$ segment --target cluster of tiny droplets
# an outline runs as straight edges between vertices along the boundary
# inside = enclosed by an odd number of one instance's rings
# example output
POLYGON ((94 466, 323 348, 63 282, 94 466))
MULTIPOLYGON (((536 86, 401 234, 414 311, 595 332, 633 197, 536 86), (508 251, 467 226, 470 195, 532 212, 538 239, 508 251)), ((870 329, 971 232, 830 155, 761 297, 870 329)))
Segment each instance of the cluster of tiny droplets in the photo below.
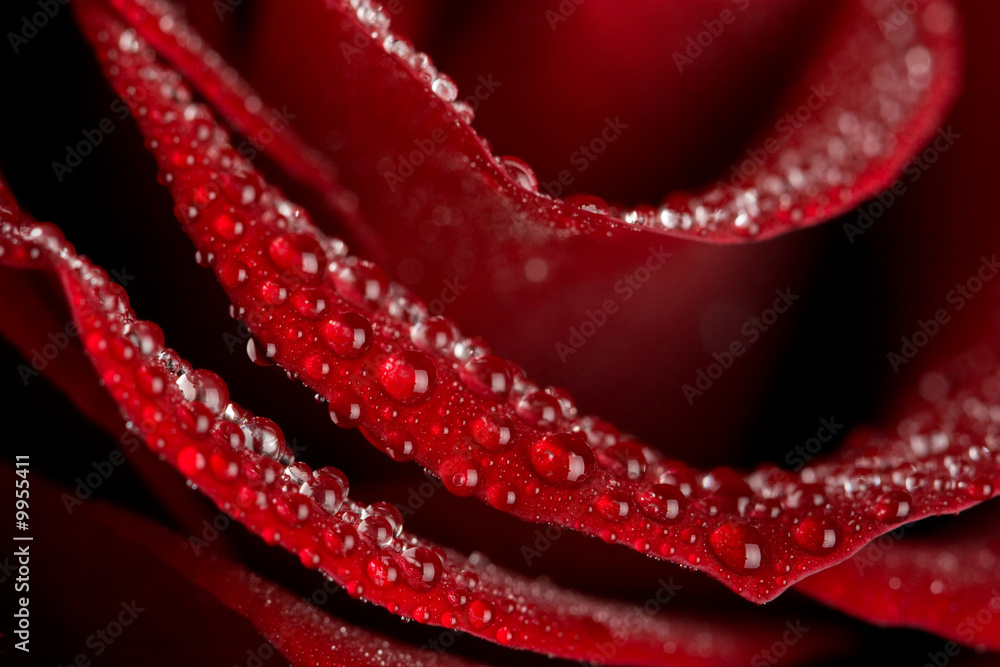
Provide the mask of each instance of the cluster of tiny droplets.
MULTIPOLYGON (((919 42, 919 32, 912 16, 905 16, 882 38, 876 26, 897 10, 886 2, 868 2, 866 23, 870 29, 823 66, 851 78, 859 68, 870 76, 856 84, 872 87, 874 94, 865 96, 865 105, 858 106, 850 91, 835 90, 834 99, 818 111, 823 121, 806 123, 787 145, 742 177, 740 185, 721 181, 694 194, 670 195, 660 207, 617 208, 592 195, 578 195, 565 200, 584 212, 611 215, 634 227, 707 235, 715 233, 756 236, 766 221, 779 219, 793 225, 810 219, 809 208, 819 206, 833 210, 856 196, 850 189, 868 166, 891 155, 897 141, 894 129, 905 119, 905 110, 913 109, 930 84, 934 63, 930 50, 919 42)), ((329 0, 333 3, 349 6, 371 37, 410 69, 468 125, 473 121, 473 109, 459 99, 455 81, 437 70, 429 56, 416 50, 409 41, 390 33, 390 19, 381 6, 369 0, 329 0)), ((537 177, 525 162, 513 156, 493 156, 515 183, 532 194, 539 194, 537 177)), ((947 6, 939 5, 917 16, 946 12, 947 6)))
MULTIPOLYGON (((19 228, 5 221, 2 248, 7 249, 12 241, 21 241, 47 253, 57 266, 64 266, 83 288, 89 308, 82 311, 83 322, 91 322, 90 312, 98 313, 98 325, 84 326, 85 346, 96 359, 113 355, 115 363, 105 368, 101 381, 121 405, 129 429, 168 457, 168 441, 162 434, 151 438, 155 430, 137 423, 138 406, 151 399, 156 405, 173 408, 182 432, 196 442, 210 441, 204 445, 187 445, 176 454, 177 465, 196 489, 212 472, 214 484, 239 484, 243 478, 257 480, 257 487, 241 487, 237 504, 228 501, 222 508, 238 517, 250 508, 273 511, 290 531, 316 520, 317 511, 333 519, 336 539, 325 537, 327 546, 348 556, 353 541, 364 540, 374 552, 366 567, 367 580, 377 587, 393 586, 400 578, 420 593, 443 585, 452 608, 436 620, 447 627, 463 626, 459 613, 476 632, 490 629, 502 645, 524 640, 527 628, 554 630, 560 642, 581 642, 585 638, 581 630, 560 630, 553 621, 569 613, 606 622, 614 635, 625 610, 597 605, 581 596, 561 592, 554 597, 550 586, 507 574, 476 553, 463 565, 459 556, 403 533, 402 515, 395 506, 381 501, 364 507, 347 498, 347 479, 336 468, 311 469, 307 464, 296 461, 279 427, 269 420, 255 416, 229 400, 229 390, 223 380, 209 370, 195 369, 165 344, 162 331, 155 323, 136 319, 123 288, 112 282, 106 273, 75 254, 60 232, 51 225, 35 224, 19 228), (400 572, 409 567, 409 578, 400 572), (508 618, 501 624, 499 613, 508 618)), ((671 626, 642 616, 631 623, 632 630, 646 636, 646 642, 673 654, 680 639, 671 626)), ((304 564, 317 568, 322 564, 318 553, 299 549, 304 564)), ((430 611, 423 605, 406 610, 414 619, 429 621, 430 611)), ((268 540, 278 544, 286 541, 280 530, 262 530, 268 540)), ((141 417, 163 424, 168 416, 158 409, 141 417)), ((364 595, 365 587, 356 580, 345 584, 354 595, 364 595)))
MULTIPOLYGON (((726 468, 703 473, 674 462, 596 418, 580 416, 566 392, 555 388, 543 389, 529 381, 519 369, 490 354, 484 344, 460 336, 450 321, 430 316, 420 299, 388 281, 375 266, 348 255, 343 242, 322 236, 313 228, 305 211, 265 188, 249 192, 249 200, 276 212, 276 228, 319 239, 316 252, 332 276, 333 285, 343 298, 351 302, 351 284, 375 285, 375 296, 361 296, 382 317, 382 326, 403 328, 419 353, 401 353, 399 365, 433 375, 434 367, 427 354, 446 360, 471 394, 502 399, 521 420, 517 424, 557 433, 541 440, 545 454, 581 465, 578 481, 595 478, 594 466, 603 470, 602 487, 580 496, 588 517, 602 516, 604 540, 619 541, 616 523, 632 519, 640 538, 632 544, 636 549, 696 566, 715 568, 701 558, 705 546, 726 569, 724 579, 755 573, 765 566, 785 575, 839 549, 858 547, 864 531, 912 519, 917 513, 911 493, 920 473, 940 496, 936 508, 956 506, 962 496, 993 495, 991 472, 996 454, 991 450, 975 459, 971 467, 958 464, 972 455, 967 450, 939 466, 936 458, 921 460, 916 449, 896 453, 894 440, 878 455, 880 468, 873 474, 835 459, 791 475, 774 468, 764 468, 746 478, 726 468), (903 479, 887 469, 894 463, 910 466, 915 474, 903 479), (961 483, 954 475, 974 473, 974 483, 961 483)), ((473 426, 473 437, 484 450, 501 451, 512 438, 508 433, 499 443, 497 433, 516 432, 518 425, 498 412, 486 412, 473 426)), ((198 129, 198 140, 209 144, 204 160, 215 159, 225 169, 245 175, 253 171, 238 155, 219 154, 215 145, 229 143, 224 131, 198 129)), ((167 100, 189 102, 190 94, 178 78, 148 67, 141 75, 168 88, 167 100)), ((166 112, 161 122, 182 124, 207 115, 191 103, 181 114, 166 112)), ((544 482, 553 482, 567 471, 529 459, 535 473, 544 482)), ((372 321, 359 315, 350 324, 371 344, 372 321)), ((419 396, 395 394, 383 378, 387 391, 403 405, 412 399, 427 401, 435 387, 419 396)), ((127 30, 118 41, 122 52, 135 52, 136 35, 127 30)), ((756 594, 767 595, 788 582, 779 575, 778 581, 760 584, 756 594)), ((534 481, 510 492, 524 497, 540 492, 534 481)), ((331 404, 331 415, 345 426, 349 418, 331 404)), ((463 457, 445 460, 441 467, 468 465, 463 457)), ((188 152, 178 170, 191 166, 196 157, 188 152)), ((280 250, 300 259, 304 249, 280 250)), ((582 528, 583 519, 560 519, 582 528)), ((170 184, 174 174, 167 168, 163 179, 170 184)), ((203 255, 201 262, 211 265, 215 258, 203 255)), ((148 111, 144 106, 137 111, 141 119, 148 111)), ((284 254, 271 256, 275 262, 283 261, 284 254)), ((114 49, 108 50, 108 59, 114 61, 114 49)), ((295 239, 278 237, 286 245, 295 239)))

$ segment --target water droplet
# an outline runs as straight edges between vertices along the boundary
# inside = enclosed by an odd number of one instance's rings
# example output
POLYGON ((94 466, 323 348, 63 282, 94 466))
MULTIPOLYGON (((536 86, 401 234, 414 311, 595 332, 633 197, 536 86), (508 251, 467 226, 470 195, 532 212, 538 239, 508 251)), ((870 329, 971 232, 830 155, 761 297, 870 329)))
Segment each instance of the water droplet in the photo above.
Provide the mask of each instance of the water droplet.
POLYGON ((188 479, 206 468, 207 462, 204 455, 194 446, 187 446, 178 455, 177 464, 179 469, 188 479))
POLYGON ((357 529, 359 534, 372 541, 380 547, 385 547, 390 543, 393 537, 393 530, 388 520, 380 516, 374 515, 368 517, 361 521, 357 529))
POLYGON ((453 494, 463 497, 474 495, 482 483, 482 475, 479 464, 471 457, 460 455, 445 460, 440 467, 440 477, 446 488, 453 494))
POLYGON ((136 347, 142 355, 148 356, 158 353, 164 346, 164 336, 160 327, 153 322, 143 321, 134 321, 128 325, 127 332, 127 336, 136 347))
POLYGON ((295 462, 288 465, 282 473, 282 477, 286 485, 298 490, 305 484, 312 479, 313 470, 309 465, 303 462, 295 462))
POLYGON ((378 372, 379 380, 389 395, 404 405, 416 405, 427 401, 434 392, 436 385, 436 371, 433 361, 422 353, 413 351, 405 351, 393 355, 380 365, 378 372))
POLYGON ((733 522, 722 525, 714 530, 709 539, 711 549, 721 562, 734 571, 741 574, 751 573, 761 568, 766 559, 763 537, 758 530, 749 524, 738 522, 733 522))
POLYGON ((262 366, 269 366, 273 364, 273 359, 277 353, 277 348, 275 344, 271 343, 266 343, 252 335, 247 342, 247 352, 248 356, 253 363, 262 366))
POLYGON ((329 356, 322 353, 311 355, 305 360, 304 365, 305 370, 308 376, 317 380, 322 379, 328 376, 332 370, 332 364, 329 356))
POLYGON ((213 438, 218 445, 238 451, 243 450, 247 445, 247 433, 234 422, 226 420, 216 421, 214 428, 213 438))
POLYGON ((323 249, 316 239, 304 233, 296 233, 279 236, 273 239, 268 248, 269 257, 278 269, 297 279, 308 283, 318 281, 322 275, 326 265, 327 258, 323 249))
POLYGON ((215 452, 209 459, 209 468, 218 481, 229 482, 239 477, 240 472, 240 468, 238 463, 232 455, 224 452, 215 452))
POLYGON ((565 199, 566 203, 579 209, 586 212, 604 215, 610 214, 610 206, 602 199, 592 195, 579 194, 570 196, 565 199))
POLYGON ((512 156, 502 156, 497 159, 507 173, 521 188, 530 192, 538 192, 539 183, 535 174, 529 165, 519 158, 512 156))
POLYGON ((502 452, 512 448, 516 433, 516 428, 512 419, 503 415, 491 413, 482 415, 473 422, 470 428, 473 437, 480 446, 492 452, 502 452))
POLYGON ((192 372, 184 374, 177 379, 177 384, 184 396, 185 400, 204 404, 213 415, 221 415, 229 402, 229 391, 223 380, 216 374, 207 370, 196 370, 192 372))
POLYGON ((353 527, 341 524, 336 524, 324 530, 323 535, 323 541, 326 548, 330 553, 338 557, 346 557, 353 553, 356 549, 358 544, 358 535, 353 527))
POLYGON ((641 447, 633 441, 624 441, 605 449, 596 451, 596 455, 598 462, 618 478, 633 481, 638 481, 644 476, 647 468, 647 462, 641 447))
POLYGON ((457 98, 458 88, 451 78, 444 74, 439 74, 433 81, 431 85, 432 91, 441 99, 447 102, 452 102, 457 98))
POLYGON ((595 503, 598 512, 610 521, 620 522, 628 519, 632 511, 629 495, 622 491, 610 491, 600 496, 595 503))
POLYGON ((170 378, 166 372, 157 366, 142 363, 136 371, 136 384, 140 391, 150 396, 159 396, 166 388, 170 378))
POLYGON ((516 488, 513 484, 506 482, 499 482, 490 486, 487 490, 487 498, 490 504, 494 507, 501 510, 506 510, 516 506, 518 499, 518 494, 516 488))
POLYGON ((386 501, 378 501, 365 508, 362 513, 363 518, 374 516, 380 517, 386 520, 390 526, 393 537, 399 536, 403 528, 403 518, 399 509, 394 505, 386 501))
POLYGON ((373 341, 373 331, 368 319, 355 312, 343 312, 327 320, 323 328, 324 337, 336 355, 346 359, 355 359, 361 357, 371 348, 373 341))
POLYGON ((993 496, 995 486, 991 479, 985 476, 981 476, 972 480, 966 487, 966 492, 969 497, 978 500, 985 500, 993 496))
POLYGON ((277 459, 286 453, 285 439, 280 427, 272 421, 263 417, 252 417, 243 427, 247 437, 247 443, 252 451, 273 459, 277 459))
POLYGON ((337 291, 349 302, 358 307, 370 310, 376 309, 387 296, 389 288, 389 281, 383 271, 369 262, 360 260, 330 268, 336 268, 332 275, 332 282, 337 291))
POLYGON ((300 490, 302 494, 310 498, 331 515, 336 514, 341 508, 348 492, 348 483, 346 477, 340 470, 332 467, 322 467, 313 472, 312 479, 305 482, 300 490))
POLYGON ((180 406, 178 410, 178 420, 181 427, 189 437, 200 439, 206 437, 211 430, 214 420, 214 416, 208 407, 200 403, 185 403, 180 406))
POLYGON ((231 241, 239 239, 245 233, 245 227, 244 223, 236 218, 231 213, 227 212, 216 216, 212 222, 212 227, 216 233, 224 239, 231 241))
POLYGON ((481 599, 475 599, 468 605, 467 616, 470 625, 473 629, 482 630, 488 627, 493 621, 495 617, 495 607, 491 602, 481 599))
POLYGON ((505 402, 513 387, 510 365, 502 359, 491 354, 469 360, 460 370, 460 377, 469 389, 481 397, 505 402))
POLYGON ((419 592, 427 591, 435 587, 439 581, 443 571, 443 565, 441 560, 432 550, 422 547, 413 547, 402 552, 401 559, 403 574, 406 581, 413 589, 419 592))
POLYGON ((562 408, 557 398, 541 391, 535 391, 522 398, 519 402, 516 409, 517 415, 530 425, 543 430, 553 428, 559 421, 562 415, 562 408))
POLYGON ((249 267, 242 260, 228 259, 221 262, 217 267, 217 274, 221 283, 226 287, 232 289, 244 284, 249 279, 250 273, 249 267))
POLYGON ((676 485, 665 483, 659 483, 649 488, 637 492, 636 501, 641 512, 655 520, 664 523, 674 523, 680 520, 687 501, 682 491, 676 485))
POLYGON ((293 291, 291 298, 292 303, 299 313, 308 318, 314 320, 319 319, 325 315, 331 302, 330 296, 321 288, 307 287, 293 291))
POLYGON ((533 444, 529 453, 529 459, 533 468, 540 477, 549 483, 556 486, 570 487, 582 485, 592 473, 595 465, 594 453, 581 435, 574 433, 561 433, 548 436, 533 444))
POLYGON ((377 587, 387 587, 395 584, 399 575, 399 571, 388 555, 382 555, 374 558, 368 563, 367 572, 369 578, 377 587))
POLYGON ((496 636, 497 642, 502 645, 509 645, 513 641, 514 635, 512 631, 507 627, 505 626, 497 629, 496 636))
POLYGON ((261 283, 257 286, 257 290, 260 297, 268 304, 274 306, 278 306, 282 305, 287 301, 289 294, 288 289, 284 286, 272 281, 268 280, 261 283))
POLYGON ((277 498, 275 502, 275 510, 279 518, 288 525, 294 527, 302 526, 307 521, 310 511, 310 506, 306 497, 299 493, 291 493, 286 495, 282 495, 277 498))
POLYGON ((911 514, 913 501, 910 494, 901 490, 894 490, 886 493, 879 497, 875 504, 873 512, 874 517, 879 521, 885 523, 891 523, 903 520, 911 514))
POLYGON ((396 462, 404 462, 412 460, 417 451, 416 439, 407 431, 398 429, 390 430, 380 436, 362 427, 362 432, 368 440, 374 444, 396 462))
POLYGON ((813 515, 803 519, 794 531, 794 538, 796 543, 805 550, 816 555, 824 555, 833 551, 839 543, 839 529, 835 521, 827 516, 819 515, 813 515))
POLYGON ((449 321, 441 317, 432 317, 422 321, 411 328, 411 339, 416 346, 425 352, 433 354, 451 354, 455 344, 455 329, 449 321))
POLYGON ((343 428, 353 428, 359 425, 364 417, 364 407, 357 395, 349 391, 344 391, 332 395, 329 400, 329 414, 332 421, 337 425, 343 428))

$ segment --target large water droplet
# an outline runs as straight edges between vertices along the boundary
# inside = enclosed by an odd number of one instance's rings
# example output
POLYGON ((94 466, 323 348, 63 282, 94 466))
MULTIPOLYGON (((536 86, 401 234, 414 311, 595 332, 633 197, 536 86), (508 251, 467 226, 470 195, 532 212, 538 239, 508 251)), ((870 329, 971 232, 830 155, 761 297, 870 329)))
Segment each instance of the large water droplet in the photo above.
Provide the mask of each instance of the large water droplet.
POLYGON ((637 492, 636 501, 641 512, 655 520, 664 523, 675 523, 681 519, 681 514, 686 505, 687 499, 681 490, 675 484, 661 483, 637 492))
POLYGON ((334 316, 327 320, 323 328, 324 337, 336 355, 346 359, 355 359, 361 357, 371 348, 373 341, 373 331, 369 320, 356 312, 345 312, 334 316))
POLYGON ((393 530, 391 525, 388 520, 380 516, 374 515, 366 518, 359 524, 357 530, 359 534, 372 541, 380 547, 385 547, 393 540, 393 530))
POLYGON ((273 459, 277 459, 286 454, 285 439, 280 427, 272 421, 263 417, 253 417, 242 427, 247 435, 247 443, 252 451, 273 459))
POLYGON ((516 434, 516 430, 513 420, 503 415, 490 413, 482 415, 471 424, 470 429, 475 441, 484 448, 493 452, 504 452, 512 447, 516 434))
POLYGON ((595 505, 599 513, 609 520, 617 522, 625 521, 631 515, 632 509, 629 495, 622 491, 609 491, 600 496, 596 501, 595 505))
POLYGON ((134 321, 128 325, 127 332, 128 337, 131 341, 138 349, 140 354, 148 356, 158 353, 163 347, 164 343, 164 336, 161 328, 153 322, 143 321, 134 321))
POLYGON ((388 555, 382 555, 374 558, 368 563, 367 570, 368 576, 375 585, 379 587, 387 587, 395 584, 399 576, 399 570, 388 555))
POLYGON ((247 343, 247 352, 248 356, 253 363, 262 366, 269 366, 274 363, 273 359, 277 353, 277 348, 275 344, 271 343, 266 343, 251 335, 247 343))
POLYGON ((507 173, 521 188, 530 192, 538 192, 538 181, 536 175, 528 164, 519 158, 512 156, 502 156, 497 159, 507 173))
POLYGON ((455 329, 449 321, 441 317, 431 317, 413 326, 411 330, 411 339, 417 347, 425 352, 433 354, 451 354, 455 344, 455 329))
POLYGON ((348 493, 348 483, 346 477, 340 470, 330 467, 323 467, 314 471, 311 480, 306 481, 302 486, 301 493, 306 496, 311 498, 328 513, 332 515, 339 511, 348 493))
POLYGON ((873 511, 874 517, 879 521, 885 523, 892 523, 903 520, 911 514, 913 502, 911 495, 907 492, 900 490, 894 490, 886 493, 879 497, 875 504, 873 511))
POLYGON ((542 429, 549 429, 554 427, 559 421, 562 415, 562 407, 557 398, 541 391, 535 391, 522 398, 519 402, 516 409, 517 415, 530 425, 542 429))
POLYGON ((310 287, 306 287, 293 291, 291 298, 292 303, 299 313, 308 318, 315 320, 324 316, 328 310, 331 303, 331 298, 322 288, 310 287))
POLYGON ((734 571, 741 574, 751 573, 762 567, 766 559, 766 553, 763 537, 757 529, 749 524, 738 522, 732 522, 723 525, 714 530, 709 539, 711 549, 721 562, 734 571))
POLYGON ((552 485, 564 487, 572 487, 582 485, 594 470, 595 460, 593 452, 581 435, 574 433, 561 433, 548 436, 533 444, 529 453, 529 459, 533 468, 540 477, 552 485))
POLYGON ((430 590, 439 582, 443 569, 442 561, 434 552, 429 549, 421 547, 414 547, 404 551, 401 555, 401 559, 404 578, 413 589, 419 592, 430 590))
POLYGON ((353 428, 359 425, 364 417, 364 406, 356 394, 350 391, 343 391, 332 395, 329 400, 329 414, 331 419, 335 424, 344 428, 353 428))
POLYGON ((633 441, 623 441, 606 449, 598 449, 596 453, 598 462, 618 478, 633 481, 638 481, 644 476, 647 468, 647 462, 641 447, 633 441))
POLYGON ((223 380, 216 374, 207 370, 196 370, 181 376, 177 379, 177 385, 181 390, 186 400, 200 403, 206 406, 213 415, 221 415, 229 402, 229 391, 223 380))
POLYGON ((481 599, 475 599, 468 605, 467 615, 470 626, 474 629, 478 630, 482 630, 486 628, 492 623, 495 618, 496 614, 494 605, 489 601, 481 599))
POLYGON ((476 493, 482 482, 482 474, 479 464, 469 456, 459 455, 445 460, 440 467, 440 477, 446 488, 454 494, 463 497, 470 496, 476 493))
POLYGON ((833 551, 839 542, 839 529, 835 521, 827 516, 819 515, 813 515, 803 519, 794 531, 794 538, 796 543, 808 552, 818 555, 824 555, 833 551))
POLYGON ((406 351, 392 355, 378 367, 379 380, 389 395, 404 405, 417 405, 429 399, 435 390, 437 378, 434 363, 423 353, 412 351, 406 351))
POLYGON ((361 260, 355 260, 341 265, 331 265, 332 274, 331 279, 334 286, 343 297, 355 306, 369 310, 373 310, 379 307, 388 294, 389 282, 383 271, 369 262, 361 260))
POLYGON ((499 401, 505 401, 513 388, 511 370, 508 363, 495 355, 488 354, 468 361, 460 370, 460 377, 467 387, 479 396, 499 401))
POLYGON ((269 257, 278 269, 304 282, 315 282, 319 280, 325 270, 327 258, 323 249, 317 241, 309 235, 296 233, 283 235, 273 239, 268 248, 269 257))

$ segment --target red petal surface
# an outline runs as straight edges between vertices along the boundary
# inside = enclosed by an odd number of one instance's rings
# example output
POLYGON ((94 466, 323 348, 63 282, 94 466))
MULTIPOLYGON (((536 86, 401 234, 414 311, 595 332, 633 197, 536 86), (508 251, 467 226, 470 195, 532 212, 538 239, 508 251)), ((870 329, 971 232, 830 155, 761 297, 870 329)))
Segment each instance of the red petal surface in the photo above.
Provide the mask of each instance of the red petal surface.
POLYGON ((373 265, 348 255, 343 243, 319 234, 304 211, 265 183, 201 105, 194 104, 180 76, 160 64, 138 36, 94 8, 80 13, 115 87, 130 103, 176 202, 178 212, 205 263, 213 267, 241 317, 255 334, 250 355, 263 364, 275 360, 328 400, 335 423, 363 427, 373 442, 398 460, 414 459, 436 473, 454 494, 474 496, 525 520, 553 522, 708 572, 748 599, 765 602, 807 575, 846 559, 871 539, 911 520, 968 507, 996 494, 995 486, 980 483, 996 479, 996 452, 988 406, 997 399, 992 356, 985 358, 976 375, 953 387, 949 395, 910 414, 893 432, 861 434, 838 454, 791 475, 768 465, 746 476, 725 468, 701 473, 663 457, 596 418, 580 416, 563 391, 535 386, 514 366, 492 356, 483 344, 459 336, 449 321, 430 317, 426 306, 373 265))
MULTIPOLYGON (((761 126, 767 128, 714 183, 692 193, 670 192, 665 182, 663 205, 610 208, 595 196, 562 201, 537 192, 538 185, 526 164, 494 157, 485 142, 471 130, 462 93, 403 37, 392 34, 388 15, 368 3, 268 2, 258 20, 266 30, 253 57, 265 96, 297 110, 295 123, 306 139, 323 148, 342 166, 342 182, 356 192, 366 220, 384 233, 401 234, 412 244, 428 243, 422 228, 442 210, 462 212, 462 231, 433 241, 486 252, 503 240, 518 239, 544 228, 602 234, 614 229, 645 229, 721 242, 766 237, 821 221, 848 210, 891 183, 916 148, 932 134, 957 90, 959 59, 956 13, 950 3, 917 4, 915 14, 906 14, 888 2, 849 1, 831 20, 823 42, 761 126), (294 74, 308 64, 309 86, 294 74), (807 109, 797 121, 794 116, 804 104, 807 109)), ((579 8, 574 21, 603 27, 621 20, 618 4, 595 2, 579 8)), ((638 5, 628 16, 633 23, 669 20, 654 10, 638 5)))
POLYGON ((797 585, 797 589, 827 604, 870 622, 881 625, 913 627, 923 629, 977 650, 1000 651, 1000 516, 994 506, 951 521, 948 526, 923 535, 908 535, 904 526, 872 542, 848 561, 806 579, 797 585))
MULTIPOLYGON (((404 533, 398 510, 384 502, 364 507, 347 498, 347 478, 335 468, 313 469, 295 460, 276 424, 228 402, 228 387, 212 372, 194 369, 164 344, 162 333, 153 323, 136 320, 124 289, 108 280, 107 274, 76 255, 52 225, 17 226, 9 207, 2 219, 2 258, 24 251, 40 269, 50 262, 63 284, 85 348, 104 385, 128 419, 128 427, 222 509, 269 542, 298 555, 304 566, 318 569, 353 595, 371 601, 407 618, 463 631, 503 644, 563 657, 619 664, 655 664, 702 665, 746 660, 770 644, 769 624, 756 622, 727 628, 685 619, 670 620, 619 604, 602 603, 496 568, 480 556, 469 558, 404 533)), ((832 632, 794 646, 794 655, 804 659, 816 652, 828 652, 838 640, 832 632)))

